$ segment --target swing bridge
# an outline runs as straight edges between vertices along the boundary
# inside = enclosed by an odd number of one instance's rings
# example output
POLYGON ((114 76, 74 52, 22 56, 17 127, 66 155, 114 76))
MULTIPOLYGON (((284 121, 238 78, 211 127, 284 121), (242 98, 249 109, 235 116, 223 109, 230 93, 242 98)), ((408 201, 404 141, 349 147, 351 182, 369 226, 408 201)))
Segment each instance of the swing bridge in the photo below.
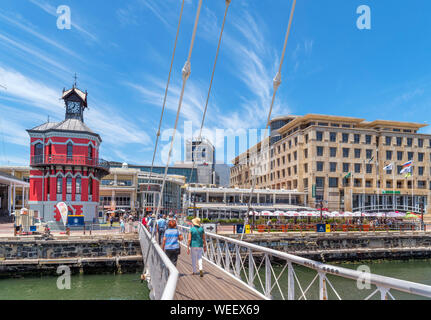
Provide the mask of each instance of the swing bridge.
POLYGON ((145 227, 139 224, 139 236, 144 261, 147 261, 145 268, 151 299, 174 300, 292 300, 366 299, 394 300, 399 299, 431 299, 431 286, 365 272, 366 270, 355 270, 323 263, 213 233, 206 233, 207 250, 204 254, 203 262, 204 276, 192 275, 191 257, 186 253, 186 244, 189 227, 178 224, 178 229, 183 236, 181 251, 176 268, 172 263, 145 227))

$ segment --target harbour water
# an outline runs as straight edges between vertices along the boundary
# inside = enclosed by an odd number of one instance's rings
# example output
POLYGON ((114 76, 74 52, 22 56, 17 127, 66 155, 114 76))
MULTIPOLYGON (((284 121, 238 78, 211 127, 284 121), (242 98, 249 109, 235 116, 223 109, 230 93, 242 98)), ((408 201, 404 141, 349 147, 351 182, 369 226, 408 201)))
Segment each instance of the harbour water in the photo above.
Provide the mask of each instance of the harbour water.
MULTIPOLYGON (((0 279, 0 300, 16 299, 21 300, 72 300, 76 299, 91 300, 149 300, 149 291, 145 282, 141 284, 140 275, 136 274, 125 274, 113 275, 109 274, 97 275, 72 275, 71 280, 71 290, 59 290, 56 285, 57 277, 32 277, 17 279, 0 279)), ((431 285, 431 260, 411 260, 407 261, 376 261, 357 263, 343 263, 335 265, 355 269, 362 265, 368 266, 372 273, 425 284, 431 285)), ((348 299, 352 300, 363 299, 373 292, 376 288, 358 290, 355 281, 329 275, 328 277, 334 287, 343 300, 348 299)), ((295 271, 301 283, 301 287, 304 291, 317 274, 313 271, 295 265, 295 271)), ((307 299, 318 299, 318 281, 316 280, 307 294, 307 299)), ((396 299, 420 299, 422 298, 394 291, 390 291, 396 299)), ((285 271, 280 279, 280 286, 286 293, 287 285, 287 272, 285 271)), ((328 293, 331 300, 337 298, 328 284, 328 293)), ((275 290, 273 299, 281 299, 281 295, 275 290)), ((295 291, 297 299, 301 291, 297 284, 295 291)), ((273 268, 278 275, 283 266, 273 268)), ((257 280, 256 287, 260 287, 257 280)), ((377 294, 372 298, 379 298, 377 294)))
POLYGON ((71 286, 70 290, 64 289, 60 291, 57 287, 57 277, 53 276, 20 278, 18 279, 0 279, 0 300, 93 300, 149 300, 149 291, 145 282, 141 283, 140 278, 140 274, 119 274, 115 275, 111 274, 91 275, 71 275, 71 286))

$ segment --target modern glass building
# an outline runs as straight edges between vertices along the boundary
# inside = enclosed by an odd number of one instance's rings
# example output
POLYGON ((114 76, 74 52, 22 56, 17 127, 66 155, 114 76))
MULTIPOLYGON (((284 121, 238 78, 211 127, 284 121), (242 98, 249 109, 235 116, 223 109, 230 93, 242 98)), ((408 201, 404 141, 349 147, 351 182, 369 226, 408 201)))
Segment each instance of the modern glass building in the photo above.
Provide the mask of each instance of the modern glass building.
MULTIPOLYGON (((195 168, 192 173, 192 167, 173 166, 168 168, 168 175, 184 176, 186 179, 186 183, 199 183, 198 180, 197 169, 195 168)), ((128 167, 130 168, 137 169, 143 172, 150 172, 152 166, 148 165, 133 165, 129 164, 128 167)), ((165 166, 154 166, 152 172, 156 174, 164 174, 165 170, 165 166)), ((121 168, 123 163, 115 162, 110 162, 112 168, 121 168)))

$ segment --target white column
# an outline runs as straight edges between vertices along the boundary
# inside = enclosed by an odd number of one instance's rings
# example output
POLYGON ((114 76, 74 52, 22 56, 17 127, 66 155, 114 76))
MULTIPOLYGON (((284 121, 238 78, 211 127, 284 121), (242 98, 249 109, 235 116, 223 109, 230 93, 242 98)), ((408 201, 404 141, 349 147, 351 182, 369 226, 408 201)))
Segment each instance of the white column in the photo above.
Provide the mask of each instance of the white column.
POLYGON ((14 183, 13 188, 13 211, 15 211, 16 199, 16 187, 14 183))
POLYGON ((134 191, 133 193, 132 191, 130 200, 131 202, 131 209, 133 210, 135 207, 135 202, 134 191))
POLYGON ((8 188, 8 210, 10 216, 11 214, 11 198, 12 194, 11 185, 9 185, 8 188))
POLYGON ((20 207, 24 208, 25 198, 25 188, 26 187, 22 186, 22 206, 20 207))

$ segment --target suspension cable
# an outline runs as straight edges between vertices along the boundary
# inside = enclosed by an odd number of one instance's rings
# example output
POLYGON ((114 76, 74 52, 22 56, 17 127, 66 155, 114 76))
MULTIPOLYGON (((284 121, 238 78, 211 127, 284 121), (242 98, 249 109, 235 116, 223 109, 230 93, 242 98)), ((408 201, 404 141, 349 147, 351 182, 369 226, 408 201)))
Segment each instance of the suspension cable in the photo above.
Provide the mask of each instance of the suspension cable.
MULTIPOLYGON (((176 34, 172 56, 171 61, 168 78, 165 91, 160 119, 158 129, 156 136, 155 148, 154 149, 151 166, 148 181, 147 194, 150 188, 152 174, 157 150, 160 133, 166 102, 171 76, 176 50, 177 43, 179 35, 180 28, 182 17, 184 5, 184 0, 182 0, 181 8, 176 34)), ((145 196, 144 208, 146 208, 147 202, 146 198, 145 196)))
MULTIPOLYGON (((293 0, 289 21, 286 33, 285 38, 283 49, 278 71, 273 81, 273 94, 268 116, 265 131, 265 136, 269 126, 274 102, 277 91, 281 83, 281 72, 288 40, 290 32, 297 0, 293 0)), ((252 187, 250 191, 249 200, 246 214, 248 219, 251 206, 252 197, 256 184, 256 174, 253 174, 253 180, 252 187)), ((243 231, 241 235, 241 241, 244 234, 244 225, 243 227, 243 231)), ((253 209, 253 225, 254 223, 254 219, 255 215, 253 209)), ((260 154, 262 151, 262 146, 261 148, 260 154)), ((258 154, 259 152, 257 149, 256 151, 258 154)), ((270 139, 270 137, 267 138, 270 139)), ((245 225, 245 220, 244 223, 245 225)))
MULTIPOLYGON (((166 180, 167 176, 168 169, 173 147, 174 140, 177 128, 180 113, 183 99, 184 92, 186 84, 191 72, 191 66, 190 62, 194 44, 197 28, 199 20, 202 3, 202 0, 199 0, 194 26, 192 37, 191 41, 187 60, 182 70, 182 77, 183 81, 178 106, 175 122, 174 128, 165 169, 164 175, 156 212, 156 217, 158 217, 160 210, 166 180)), ((153 238, 155 231, 155 227, 153 229, 152 236, 153 238)))
MULTIPOLYGON (((209 87, 207 95, 206 101, 202 118, 199 134, 197 141, 201 141, 202 137, 202 133, 205 121, 208 106, 209 100, 211 93, 213 80, 217 63, 221 44, 222 37, 226 20, 227 15, 229 6, 231 2, 231 0, 225 0, 225 2, 226 6, 222 25, 219 37, 217 49, 214 63, 209 87)), ((194 169, 195 169, 195 160, 193 156, 193 148, 192 151, 192 159, 193 157, 192 165, 192 169, 190 174, 189 181, 191 181, 194 169)))

